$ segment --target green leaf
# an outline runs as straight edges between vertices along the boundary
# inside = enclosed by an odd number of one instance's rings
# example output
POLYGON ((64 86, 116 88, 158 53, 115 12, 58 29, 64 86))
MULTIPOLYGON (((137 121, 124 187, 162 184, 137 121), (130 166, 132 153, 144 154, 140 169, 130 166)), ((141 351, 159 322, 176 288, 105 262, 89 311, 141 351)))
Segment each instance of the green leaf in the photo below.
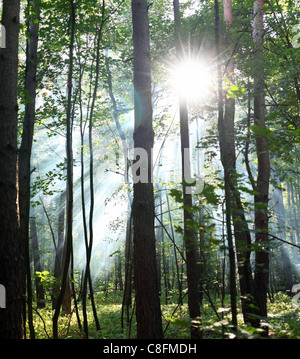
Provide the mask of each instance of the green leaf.
POLYGON ((232 87, 228 89, 228 94, 227 92, 228 97, 233 98, 239 97, 244 95, 245 93, 245 88, 241 87, 238 86, 234 84, 234 85, 230 86, 232 87))
POLYGON ((214 186, 209 184, 205 184, 204 188, 202 192, 202 193, 205 197, 208 203, 211 204, 217 205, 218 203, 218 199, 219 199, 218 195, 215 194, 215 188, 214 186))
POLYGON ((183 203, 183 196, 182 191, 177 190, 175 189, 171 189, 170 191, 170 195, 174 198, 176 202, 181 203, 183 203))

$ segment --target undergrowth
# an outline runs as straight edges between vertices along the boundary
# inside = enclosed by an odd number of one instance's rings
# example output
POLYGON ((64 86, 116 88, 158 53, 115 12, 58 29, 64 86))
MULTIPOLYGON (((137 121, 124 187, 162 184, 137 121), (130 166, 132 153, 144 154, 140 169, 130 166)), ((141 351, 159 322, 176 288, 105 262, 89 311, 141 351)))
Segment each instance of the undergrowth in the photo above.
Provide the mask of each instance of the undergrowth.
MULTIPOLYGON (((123 329, 121 325, 122 293, 111 293, 107 296, 100 292, 97 297, 97 312, 101 328, 98 332, 95 327, 92 310, 89 305, 88 310, 89 332, 88 339, 136 339, 136 334, 135 316, 131 315, 130 319, 131 323, 128 325, 124 319, 123 329)), ((201 309, 203 336, 204 339, 248 339, 259 338, 259 330, 245 325, 240 310, 238 317, 238 329, 235 333, 231 327, 230 322, 230 318, 229 299, 222 308, 217 301, 213 306, 209 302, 204 302, 201 309)), ((273 302, 268 302, 268 317, 265 324, 269 326, 269 339, 300 339, 300 308, 296 308, 292 304, 291 298, 284 294, 280 293, 275 295, 273 302)), ((190 322, 187 304, 183 302, 183 305, 173 304, 161 304, 162 312, 164 335, 165 339, 190 339, 190 322)), ((47 308, 34 310, 34 324, 37 339, 50 339, 52 336, 52 322, 53 310, 47 308)), ((59 335, 61 339, 81 339, 85 337, 82 330, 78 329, 78 321, 74 310, 70 316, 62 316, 59 320, 59 335)), ((82 315, 80 303, 79 304, 79 313, 82 324, 82 315)))

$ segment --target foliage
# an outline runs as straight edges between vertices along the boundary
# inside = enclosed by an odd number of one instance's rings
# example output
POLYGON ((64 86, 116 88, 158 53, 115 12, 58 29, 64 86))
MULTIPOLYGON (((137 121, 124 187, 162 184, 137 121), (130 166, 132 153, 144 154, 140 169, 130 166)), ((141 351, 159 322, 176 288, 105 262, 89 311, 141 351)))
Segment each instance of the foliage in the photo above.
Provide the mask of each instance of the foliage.
MULTIPOLYGON (((130 329, 126 326, 122 329, 120 318, 122 293, 116 292, 104 297, 101 293, 97 293, 97 306, 101 329, 100 333, 95 329, 91 307, 88 308, 88 317, 90 328, 90 339, 128 339, 130 334, 130 338, 135 338, 136 330, 134 320, 130 329), (115 300, 110 300, 115 296, 115 300)), ((225 307, 220 306, 219 302, 214 302, 219 318, 209 302, 205 301, 202 307, 202 326, 205 339, 256 339, 260 337, 258 329, 247 326, 243 323, 242 316, 238 316, 239 323, 239 328, 238 332, 234 332, 230 324, 230 307, 229 298, 226 296, 225 307)), ((269 303, 269 316, 268 323, 270 330, 270 339, 300 339, 300 322, 299 309, 294 308, 291 302, 291 298, 284 294, 278 293, 273 303, 269 303)), ((188 339, 190 330, 190 320, 188 314, 188 309, 186 303, 180 306, 175 304, 162 305, 163 321, 163 326, 165 330, 165 339, 188 339)), ((53 311, 48 308, 35 310, 35 323, 37 338, 42 339, 46 339, 51 336, 52 317, 53 311)), ((83 333, 79 331, 74 311, 71 316, 65 316, 60 318, 59 329, 61 339, 82 339, 83 333)))
MULTIPOLYGON (((239 333, 234 333, 230 325, 230 306, 228 296, 228 245, 226 235, 224 200, 224 179, 220 164, 217 117, 217 60, 215 56, 214 10, 213 1, 182 1, 182 46, 185 53, 207 61, 213 84, 206 95, 189 105, 190 117, 192 158, 196 173, 202 165, 205 185, 202 192, 194 197, 193 207, 183 205, 182 184, 160 178, 168 172, 180 172, 180 165, 164 163, 165 158, 177 159, 181 151, 171 145, 179 143, 180 127, 178 119, 178 95, 172 87, 172 68, 176 67, 175 54, 173 7, 171 1, 157 0, 149 3, 153 96, 153 125, 156 145, 162 146, 155 195, 156 205, 157 257, 161 257, 161 298, 166 338, 188 338, 190 324, 185 297, 183 305, 177 306, 179 298, 186 293, 187 280, 183 239, 183 208, 194 214, 194 219, 187 224, 197 233, 197 250, 200 256, 199 267, 204 268, 201 277, 204 301, 202 306, 204 337, 209 338, 256 338, 259 333, 256 329, 246 327, 239 315, 239 333), (195 159, 196 150, 201 152, 201 166, 195 159)), ((74 212, 73 257, 76 289, 80 292, 81 273, 85 263, 81 183, 87 209, 90 202, 89 181, 92 176, 95 181, 95 196, 94 245, 91 265, 96 293, 97 309, 101 324, 101 332, 95 330, 91 307, 87 307, 91 338, 128 338, 130 329, 119 325, 123 292, 114 291, 115 282, 125 279, 125 250, 127 205, 132 195, 132 182, 123 180, 128 162, 120 138, 122 133, 128 149, 132 147, 133 127, 133 57, 130 1, 76 1, 76 14, 72 106, 72 120, 74 159, 74 212), (91 153, 88 143, 89 119, 96 76, 100 75, 92 120, 94 173, 90 173, 89 162, 91 153), (99 70, 96 74, 97 38, 101 28, 99 70), (121 264, 121 271, 114 270, 118 259, 121 264), (83 162, 79 161, 82 149, 83 162), (107 206, 112 212, 105 213, 107 206)), ((253 78, 256 58, 253 54, 252 27, 253 1, 233 1, 234 19, 230 33, 222 20, 220 29, 222 41, 229 41, 233 53, 222 52, 221 71, 225 72, 229 57, 234 58, 236 68, 233 84, 223 77, 224 91, 227 97, 235 100, 235 134, 237 182, 250 231, 254 237, 254 198, 257 193, 251 186, 249 167, 255 179, 258 160, 255 144, 256 137, 264 137, 268 142, 274 177, 270 191, 270 198, 275 188, 282 188, 286 223, 284 232, 286 240, 294 244, 300 243, 299 210, 300 102, 298 29, 299 2, 270 0, 265 2, 265 25, 264 64, 266 96, 266 129, 253 123, 253 78)), ((42 4, 39 39, 37 77, 38 92, 31 176, 31 206, 36 208, 36 215, 42 270, 33 277, 41 279, 49 303, 53 286, 54 248, 57 243, 59 214, 64 206, 59 202, 66 185, 65 134, 70 35, 70 2, 61 0, 43 0, 42 4)), ((299 312, 292 307, 290 298, 278 292, 269 306, 268 324, 273 338, 299 338, 299 312)), ((24 84, 25 43, 29 36, 24 23, 21 24, 19 86, 19 131, 21 136, 25 104, 30 103, 24 84)), ((270 249, 276 293, 284 288, 284 272, 279 242, 273 241, 270 249)), ((47 308, 35 310, 35 323, 38 338, 51 338, 52 310, 47 308)), ((60 317, 60 335, 64 338, 81 338, 83 334, 79 331, 74 312, 71 317, 60 317)), ((288 253, 290 260, 295 262, 292 271, 294 281, 300 280, 296 254, 290 249, 288 253)), ((276 223, 269 233, 277 235, 276 210, 273 202, 268 214, 276 223)), ((255 251, 260 250, 260 246, 252 242, 251 266, 255 266, 255 251)), ((133 315, 130 337, 136 336, 135 320, 133 315)), ((266 209, 264 205, 256 204, 262 212, 266 209)), ((26 7, 26 22, 29 11, 26 7)))

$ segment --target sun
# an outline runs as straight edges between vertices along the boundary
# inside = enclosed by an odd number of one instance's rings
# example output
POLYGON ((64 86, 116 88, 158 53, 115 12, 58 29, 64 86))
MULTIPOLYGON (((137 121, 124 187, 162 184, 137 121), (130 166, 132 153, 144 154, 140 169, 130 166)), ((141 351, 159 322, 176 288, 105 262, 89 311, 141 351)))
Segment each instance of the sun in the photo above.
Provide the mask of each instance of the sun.
POLYGON ((203 61, 196 59, 189 59, 183 61, 173 68, 171 75, 172 77, 173 86, 178 93, 187 100, 194 101, 208 94, 211 86, 212 80, 211 73, 208 65, 203 61))

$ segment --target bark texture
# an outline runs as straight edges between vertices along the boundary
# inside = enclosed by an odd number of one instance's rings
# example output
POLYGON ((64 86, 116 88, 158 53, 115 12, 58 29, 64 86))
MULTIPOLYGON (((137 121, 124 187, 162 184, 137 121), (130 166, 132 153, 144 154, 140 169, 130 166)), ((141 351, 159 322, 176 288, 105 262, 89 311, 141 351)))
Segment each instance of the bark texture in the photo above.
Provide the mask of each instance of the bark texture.
POLYGON ((134 184, 133 215, 134 241, 134 271, 137 329, 137 335, 138 339, 158 339, 163 337, 159 293, 158 288, 156 258, 154 222, 154 199, 152 179, 152 155, 151 150, 153 146, 154 133, 152 126, 151 70, 150 61, 149 23, 148 16, 147 0, 132 0, 133 41, 134 45, 134 64, 135 116, 134 147, 144 149, 147 154, 148 161, 140 168, 140 172, 145 172, 147 175, 147 183, 143 183, 139 182, 134 184))
POLYGON ((255 206, 255 231, 256 229, 255 239, 256 243, 259 248, 256 252, 255 263, 255 275, 254 280, 255 298, 259 317, 267 317, 267 297, 269 270, 268 225, 268 201, 270 170, 270 164, 267 134, 265 120, 265 96, 264 73, 264 59, 263 55, 264 33, 264 0, 257 0, 254 4, 253 38, 254 48, 254 57, 253 61, 254 65, 254 123, 257 129, 255 136, 256 138, 256 149, 258 161, 256 188, 257 193, 254 198, 255 206))
POLYGON ((18 107, 17 103, 18 61, 19 25, 20 1, 16 0, 4 0, 3 4, 2 23, 6 31, 6 48, 0 49, 0 170, 0 277, 0 283, 6 288, 6 309, 0 309, 0 339, 21 339, 24 335, 23 329, 24 319, 24 305, 23 296, 25 293, 21 291, 25 285, 22 273, 23 262, 24 256, 21 249, 18 228, 17 197, 17 119, 18 107))
MULTIPOLYGON (((240 287, 243 316, 245 322, 251 322, 251 315, 253 311, 253 284, 252 271, 250 263, 251 247, 251 236, 245 216, 244 208, 241 200, 241 196, 238 187, 238 174, 236 168, 235 130, 235 99, 226 94, 223 124, 222 128, 223 132, 221 145, 223 146, 222 153, 222 159, 223 165, 228 173, 229 189, 231 205, 231 215, 233 224, 235 241, 236 253, 240 287)), ((226 64, 225 74, 230 87, 234 85, 234 69, 235 67, 233 50, 229 43, 228 39, 233 21, 232 10, 232 4, 231 0, 223 0, 224 10, 224 20, 226 24, 227 32, 227 37, 225 44, 227 52, 228 60, 226 64)))

